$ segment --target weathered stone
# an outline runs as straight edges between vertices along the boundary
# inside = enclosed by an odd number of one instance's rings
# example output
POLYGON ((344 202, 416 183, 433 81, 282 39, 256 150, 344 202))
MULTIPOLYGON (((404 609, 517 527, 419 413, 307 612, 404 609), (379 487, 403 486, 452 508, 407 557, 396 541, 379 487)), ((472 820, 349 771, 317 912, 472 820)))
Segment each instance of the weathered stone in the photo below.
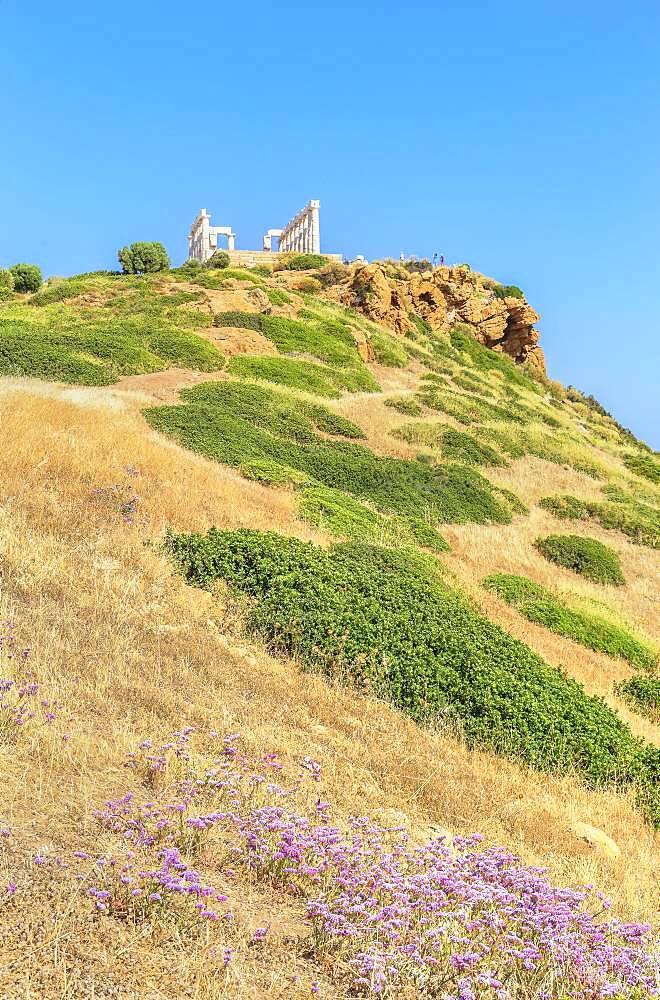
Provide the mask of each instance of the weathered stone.
POLYGON ((375 263, 367 265, 358 265, 347 271, 347 277, 332 288, 330 294, 343 303, 357 309, 374 321, 388 326, 397 333, 405 335, 414 331, 412 318, 415 314, 425 320, 436 333, 448 334, 451 326, 457 323, 467 324, 478 342, 501 351, 520 363, 529 359, 541 372, 545 372, 543 353, 537 345, 539 335, 533 325, 540 317, 525 300, 511 297, 500 298, 495 295, 492 284, 465 266, 455 268, 441 267, 431 271, 406 274, 399 270, 395 278, 387 265, 375 263))

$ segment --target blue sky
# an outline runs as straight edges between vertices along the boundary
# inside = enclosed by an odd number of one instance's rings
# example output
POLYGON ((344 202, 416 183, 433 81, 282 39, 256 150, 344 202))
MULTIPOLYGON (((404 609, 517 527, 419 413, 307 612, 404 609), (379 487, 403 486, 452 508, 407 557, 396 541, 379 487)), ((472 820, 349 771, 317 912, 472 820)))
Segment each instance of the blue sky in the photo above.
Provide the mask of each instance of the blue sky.
POLYGON ((217 224, 234 226, 240 248, 256 247, 264 229, 281 225, 312 196, 320 199, 323 249, 373 257, 439 253, 523 288, 542 316, 540 327, 550 375, 594 393, 617 418, 656 447, 660 446, 658 374, 660 305, 660 5, 655 2, 496 2, 399 4, 337 0, 331 5, 275 3, 133 3, 57 5, 0 0, 0 266, 33 259, 50 275, 116 266, 116 248, 136 239, 162 239, 177 263, 185 257, 188 224, 203 205, 217 224))

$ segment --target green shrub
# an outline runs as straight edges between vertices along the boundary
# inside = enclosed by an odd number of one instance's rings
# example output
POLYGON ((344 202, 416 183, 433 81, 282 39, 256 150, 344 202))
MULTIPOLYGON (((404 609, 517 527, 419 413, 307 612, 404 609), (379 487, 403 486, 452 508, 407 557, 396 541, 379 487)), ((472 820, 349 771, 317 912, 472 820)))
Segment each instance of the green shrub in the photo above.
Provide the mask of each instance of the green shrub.
POLYGON ((70 278, 57 281, 49 282, 38 291, 32 295, 29 301, 31 305, 41 306, 67 300, 82 294, 90 287, 85 281, 77 278, 70 278))
POLYGON ((170 261, 166 250, 163 244, 158 242, 136 242, 118 251, 118 259, 125 274, 140 274, 161 272, 170 268, 170 261))
POLYGON ((42 274, 40 269, 36 264, 20 263, 12 266, 9 270, 12 276, 14 283, 14 291, 21 293, 36 292, 41 287, 42 281, 42 274))
POLYGON ((290 358, 240 355, 229 359, 228 370, 234 375, 250 379, 260 379, 302 390, 321 396, 338 399, 341 394, 332 380, 326 376, 325 366, 290 358))
POLYGON ((518 286, 512 285, 504 285, 498 284, 493 289, 495 296, 500 299, 510 297, 517 299, 523 299, 524 295, 522 291, 518 286))
POLYGON ((263 327, 263 314, 258 312, 234 311, 225 311, 214 314, 213 325, 217 327, 230 327, 244 329, 251 329, 262 333, 263 327))
POLYGON ((225 269, 229 267, 230 263, 230 257, 228 252, 224 250, 216 250, 204 263, 204 267, 208 269, 225 269))
POLYGON ((175 366, 210 372, 224 367, 224 358, 212 344, 195 333, 181 327, 182 323, 201 325, 197 313, 174 304, 169 296, 156 296, 133 301, 130 294, 143 295, 139 289, 127 289, 125 297, 119 297, 105 308, 92 309, 60 303, 40 307, 33 304, 14 303, 0 312, 0 373, 4 372, 89 385, 109 385, 123 375, 151 372, 175 366))
POLYGON ((266 289, 266 294, 271 304, 277 307, 280 307, 291 303, 291 297, 285 292, 279 289, 266 289))
POLYGON ((7 300, 13 297, 14 287, 14 278, 11 272, 7 270, 0 269, 0 301, 7 300))
POLYGON ((646 782, 651 806, 658 776, 651 773, 654 750, 635 738, 623 721, 599 699, 586 694, 581 686, 471 608, 464 598, 430 573, 428 562, 412 558, 407 552, 384 549, 363 543, 337 544, 328 551, 296 539, 248 530, 230 532, 211 529, 206 536, 168 534, 165 545, 189 583, 206 588, 219 578, 250 599, 247 627, 275 653, 296 657, 309 667, 372 691, 422 722, 442 720, 458 729, 470 746, 483 747, 541 770, 560 773, 576 771, 594 785, 646 782))
POLYGON ((417 544, 436 553, 440 553, 450 551, 450 547, 448 543, 438 530, 429 523, 419 518, 410 517, 406 521, 406 525, 417 544))
POLYGON ((422 407, 414 396, 404 396, 400 397, 393 397, 387 398, 382 402, 387 406, 395 409, 402 414, 412 416, 418 416, 422 414, 422 407))
POLYGON ((522 372, 509 358, 480 344, 475 340, 470 327, 460 323, 450 331, 450 341, 453 348, 467 355, 474 367, 483 371, 493 370, 501 372, 508 381, 521 387, 529 389, 536 393, 540 392, 539 385, 522 372))
POLYGON ((247 479, 258 481, 268 486, 280 486, 289 485, 297 487, 309 485, 313 482, 309 477, 288 466, 264 459, 247 460, 239 466, 240 473, 247 479))
POLYGON ((405 368, 408 362, 408 356, 403 346, 393 337, 384 333, 376 332, 371 332, 369 339, 370 344, 373 350, 376 361, 385 366, 397 368, 405 368))
POLYGON ((616 692, 623 697, 632 709, 649 718, 654 722, 660 722, 660 678, 645 676, 635 676, 621 682, 615 686, 616 692))
POLYGON ((405 262, 403 266, 406 270, 412 273, 419 272, 423 272, 432 270, 432 265, 430 259, 412 259, 405 262))
POLYGON ((559 518, 582 520, 593 518, 606 529, 618 530, 629 536, 633 543, 647 546, 656 549, 660 547, 660 513, 655 509, 622 492, 611 492, 611 488, 604 487, 606 499, 602 501, 583 501, 569 495, 545 497, 539 500, 539 506, 549 511, 559 518))
POLYGON ((298 254, 284 260, 282 267, 287 270, 307 270, 324 268, 329 262, 328 258, 322 255, 310 253, 298 254))
POLYGON ((327 441, 315 431, 347 437, 362 435, 362 431, 339 415, 319 406, 311 406, 280 392, 245 383, 210 383, 183 390, 183 404, 150 408, 144 414, 152 426, 169 434, 182 444, 215 460, 238 468, 249 460, 268 460, 297 469, 327 487, 342 490, 371 503, 381 512, 415 517, 426 516, 433 522, 508 522, 511 518, 508 506, 496 497, 494 489, 486 479, 466 466, 453 464, 429 466, 417 461, 379 456, 362 446, 346 441, 327 441))
POLYGON ((440 437, 440 446, 443 457, 478 465, 502 466, 506 464, 498 454, 486 444, 480 442, 467 433, 451 428, 442 429, 440 437))
POLYGON ((201 262, 195 258, 188 258, 178 269, 179 272, 184 275, 188 275, 192 277, 199 275, 202 270, 203 266, 201 262))
POLYGON ((595 539, 574 535, 552 535, 544 538, 538 538, 534 543, 539 552, 550 561, 573 571, 597 583, 619 585, 625 582, 618 555, 615 551, 595 539))
POLYGON ((635 666, 646 670, 654 668, 657 662, 657 653, 624 629, 596 615, 570 607, 543 587, 522 576, 502 574, 493 574, 482 582, 485 588, 497 594, 529 620, 545 626, 555 633, 565 636, 592 650, 623 658, 635 666))
POLYGON ((640 454, 628 453, 623 459, 625 466, 631 471, 649 480, 654 483, 660 483, 660 462, 657 458, 650 454, 640 454))

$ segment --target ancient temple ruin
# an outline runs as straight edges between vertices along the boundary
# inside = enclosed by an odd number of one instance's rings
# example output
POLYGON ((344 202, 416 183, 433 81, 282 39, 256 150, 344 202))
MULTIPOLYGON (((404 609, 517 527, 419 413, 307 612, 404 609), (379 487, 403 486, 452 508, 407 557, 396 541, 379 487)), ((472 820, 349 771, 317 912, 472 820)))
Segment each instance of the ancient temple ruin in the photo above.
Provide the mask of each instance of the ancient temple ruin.
MULTIPOLYGON (((263 237, 262 249, 253 251, 236 249, 236 234, 230 226, 212 226, 209 213, 202 208, 193 223, 188 238, 188 257, 205 263, 218 248, 218 237, 227 237, 227 250, 231 259, 236 257, 235 263, 255 263, 262 257, 271 259, 275 253, 321 253, 319 212, 320 204, 319 200, 310 200, 307 205, 290 220, 282 229, 272 228, 267 230, 263 237), (273 246, 274 239, 278 244, 276 251, 273 246)), ((328 254, 329 259, 342 259, 340 254, 328 254)))

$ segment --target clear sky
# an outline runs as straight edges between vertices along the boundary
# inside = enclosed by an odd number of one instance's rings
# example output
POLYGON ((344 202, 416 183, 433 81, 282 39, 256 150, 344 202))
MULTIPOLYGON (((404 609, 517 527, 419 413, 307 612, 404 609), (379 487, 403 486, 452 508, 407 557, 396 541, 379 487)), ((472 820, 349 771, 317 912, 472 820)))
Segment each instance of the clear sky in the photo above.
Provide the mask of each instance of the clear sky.
POLYGON ((340 0, 322 5, 296 2, 196 3, 115 0, 112 4, 0 1, 0 267, 21 260, 37 261, 48 275, 116 267, 116 249, 133 239, 162 240, 177 263, 186 256, 186 233, 200 206, 209 209, 216 224, 234 226, 240 248, 256 248, 266 228, 280 226, 310 198, 320 198, 322 248, 370 257, 439 253, 521 287, 542 315, 540 327, 550 375, 594 393, 617 418, 656 447, 660 446, 658 369, 660 314, 660 6, 656 0, 553 0, 474 0, 469 4, 340 0))

